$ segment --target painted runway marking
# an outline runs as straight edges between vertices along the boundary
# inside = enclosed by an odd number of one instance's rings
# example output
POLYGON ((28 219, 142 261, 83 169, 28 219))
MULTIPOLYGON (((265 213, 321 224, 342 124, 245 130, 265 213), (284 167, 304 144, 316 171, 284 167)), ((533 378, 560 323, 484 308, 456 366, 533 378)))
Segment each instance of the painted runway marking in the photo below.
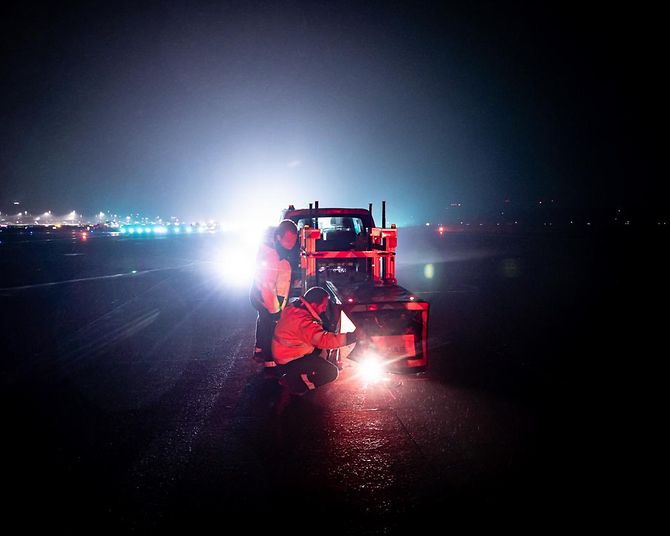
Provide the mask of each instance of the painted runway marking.
POLYGON ((6 287, 0 288, 0 292, 7 292, 24 290, 48 287, 69 284, 107 279, 111 279, 136 276, 163 271, 178 270, 192 266, 197 263, 190 263, 174 267, 161 268, 138 271, 134 270, 130 272, 121 273, 106 275, 72 279, 68 280, 27 285, 11 287, 6 287))

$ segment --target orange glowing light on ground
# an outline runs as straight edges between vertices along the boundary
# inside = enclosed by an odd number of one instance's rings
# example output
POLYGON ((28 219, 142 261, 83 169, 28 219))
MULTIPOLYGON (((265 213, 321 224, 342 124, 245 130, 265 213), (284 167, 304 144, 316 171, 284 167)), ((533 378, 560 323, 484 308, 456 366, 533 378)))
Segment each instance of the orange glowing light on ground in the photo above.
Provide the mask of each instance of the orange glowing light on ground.
POLYGON ((367 384, 372 384, 381 382, 384 378, 384 374, 385 372, 383 363, 379 357, 373 354, 371 354, 366 356, 358 362, 357 375, 367 384))

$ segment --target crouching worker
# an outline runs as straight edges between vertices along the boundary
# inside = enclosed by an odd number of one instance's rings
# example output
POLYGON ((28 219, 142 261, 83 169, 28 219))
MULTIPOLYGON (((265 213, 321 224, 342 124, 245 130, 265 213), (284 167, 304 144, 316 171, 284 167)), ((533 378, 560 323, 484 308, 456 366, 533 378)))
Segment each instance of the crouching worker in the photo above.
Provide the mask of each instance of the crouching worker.
POLYGON ((291 220, 283 220, 275 230, 272 237, 260 246, 256 262, 256 271, 250 293, 250 300, 252 305, 258 312, 256 327, 256 343, 253 357, 256 361, 263 362, 266 368, 276 367, 271 355, 271 348, 273 331, 288 298, 291 281, 291 267, 289 256, 296 245, 298 233, 296 225, 291 220))
POLYGON ((289 388, 291 393, 300 395, 335 380, 338 375, 338 367, 321 357, 321 349, 334 349, 351 344, 358 339, 357 333, 338 334, 325 331, 322 324, 321 315, 326 311, 329 301, 329 293, 321 287, 312 287, 304 295, 285 308, 276 326, 272 343, 272 354, 278 366, 281 383, 289 388))

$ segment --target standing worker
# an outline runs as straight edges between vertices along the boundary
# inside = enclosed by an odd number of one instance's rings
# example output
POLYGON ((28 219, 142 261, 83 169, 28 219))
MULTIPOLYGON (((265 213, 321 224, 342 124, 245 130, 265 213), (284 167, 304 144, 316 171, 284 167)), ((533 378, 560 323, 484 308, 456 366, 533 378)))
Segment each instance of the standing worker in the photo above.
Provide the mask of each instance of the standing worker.
POLYGON ((285 309, 275 329, 272 344, 272 354, 279 368, 280 383, 288 387, 291 393, 300 395, 335 380, 338 375, 338 367, 321 357, 321 350, 339 348, 354 343, 359 339, 360 331, 351 333, 341 334, 326 331, 323 326, 321 316, 328 308, 329 300, 329 293, 323 287, 312 287, 302 296, 285 309))
POLYGON ((291 283, 291 266, 289 256, 296 244, 298 235, 297 225, 292 221, 284 219, 280 222, 269 241, 260 245, 256 261, 256 272, 250 292, 250 300, 252 305, 258 312, 256 327, 256 340, 253 358, 264 363, 264 367, 269 369, 276 366, 271 353, 273 330, 288 299, 291 283))

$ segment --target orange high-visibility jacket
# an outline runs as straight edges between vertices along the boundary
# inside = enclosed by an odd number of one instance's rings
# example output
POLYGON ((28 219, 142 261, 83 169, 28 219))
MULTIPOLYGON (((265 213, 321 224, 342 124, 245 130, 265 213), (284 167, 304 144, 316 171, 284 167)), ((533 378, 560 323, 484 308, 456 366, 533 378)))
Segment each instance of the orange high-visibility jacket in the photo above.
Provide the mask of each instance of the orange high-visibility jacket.
POLYGON ((275 313, 280 311, 288 298, 291 281, 291 266, 287 258, 281 259, 276 249, 265 243, 260 246, 256 260, 256 269, 252 291, 255 296, 262 304, 269 313, 275 313), (284 296, 284 301, 281 306, 277 296, 284 296))
POLYGON ((293 303, 284 310, 276 326, 272 343, 272 356, 278 364, 283 365, 313 352, 315 348, 324 349, 333 349, 348 345, 355 341, 355 334, 337 334, 325 331, 321 322, 314 317, 304 306, 300 306, 300 300, 293 303))

